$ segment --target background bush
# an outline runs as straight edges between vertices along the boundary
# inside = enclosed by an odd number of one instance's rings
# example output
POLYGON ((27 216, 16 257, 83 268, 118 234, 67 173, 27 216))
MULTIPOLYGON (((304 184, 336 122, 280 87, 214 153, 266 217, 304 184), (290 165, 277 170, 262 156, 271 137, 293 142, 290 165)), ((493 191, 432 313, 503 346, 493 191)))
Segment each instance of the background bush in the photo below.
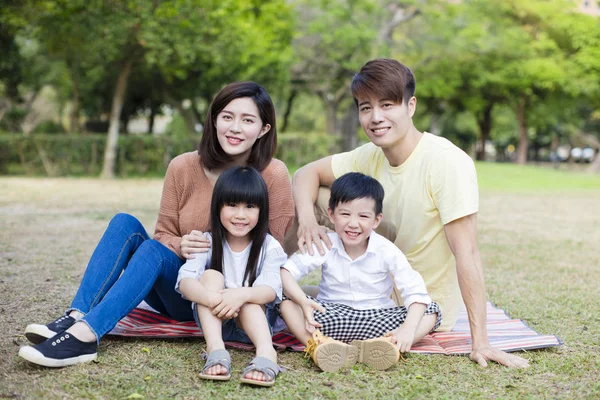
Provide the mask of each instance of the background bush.
MULTIPOLYGON (((0 174, 11 174, 66 176, 97 175, 101 171, 106 135, 36 134, 29 136, 19 134, 0 134, 0 174)), ((117 163, 117 176, 163 176, 170 160, 179 154, 196 150, 198 139, 142 135, 120 135, 119 140, 117 163)), ((286 134, 279 135, 276 157, 285 162, 291 171, 307 163, 338 151, 338 138, 330 135, 320 134, 286 134)))

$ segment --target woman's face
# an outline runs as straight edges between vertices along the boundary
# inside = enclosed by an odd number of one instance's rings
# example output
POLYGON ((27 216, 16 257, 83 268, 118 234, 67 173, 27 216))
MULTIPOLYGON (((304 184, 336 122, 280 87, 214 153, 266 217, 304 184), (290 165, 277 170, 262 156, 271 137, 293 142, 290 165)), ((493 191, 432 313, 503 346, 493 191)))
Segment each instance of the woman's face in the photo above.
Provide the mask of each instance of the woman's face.
POLYGON ((256 140, 266 134, 272 127, 268 124, 264 124, 260 117, 258 108, 253 100, 247 97, 241 97, 233 100, 224 107, 222 111, 218 114, 215 122, 218 141, 225 153, 233 157, 238 161, 246 161, 256 140))

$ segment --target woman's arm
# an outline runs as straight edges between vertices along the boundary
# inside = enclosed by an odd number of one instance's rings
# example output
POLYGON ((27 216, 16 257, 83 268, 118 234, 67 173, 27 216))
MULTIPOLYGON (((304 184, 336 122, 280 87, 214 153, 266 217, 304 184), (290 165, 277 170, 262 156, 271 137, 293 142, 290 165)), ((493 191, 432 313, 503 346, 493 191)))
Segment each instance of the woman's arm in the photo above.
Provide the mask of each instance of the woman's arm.
POLYGON ((284 163, 274 158, 271 163, 263 175, 266 179, 268 185, 269 195, 269 226, 271 235, 281 244, 283 245, 285 235, 287 231, 292 225, 294 217, 294 206, 289 172, 284 163))

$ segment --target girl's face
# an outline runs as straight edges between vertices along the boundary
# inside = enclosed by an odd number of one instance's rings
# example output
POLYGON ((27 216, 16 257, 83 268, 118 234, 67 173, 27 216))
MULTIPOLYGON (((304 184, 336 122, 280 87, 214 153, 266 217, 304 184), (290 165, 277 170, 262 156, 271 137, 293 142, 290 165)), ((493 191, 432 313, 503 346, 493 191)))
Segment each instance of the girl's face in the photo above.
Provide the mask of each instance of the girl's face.
POLYGON ((220 220, 223 226, 228 233, 227 236, 228 241, 244 238, 249 238, 249 234, 257 224, 259 217, 260 209, 255 205, 244 203, 229 203, 222 206, 220 213, 220 220))
POLYGON ((247 97, 243 97, 232 100, 217 116, 215 123, 218 141, 225 153, 236 158, 236 160, 245 162, 249 157, 252 147, 256 141, 270 130, 271 126, 268 124, 263 125, 258 108, 253 100, 247 97))

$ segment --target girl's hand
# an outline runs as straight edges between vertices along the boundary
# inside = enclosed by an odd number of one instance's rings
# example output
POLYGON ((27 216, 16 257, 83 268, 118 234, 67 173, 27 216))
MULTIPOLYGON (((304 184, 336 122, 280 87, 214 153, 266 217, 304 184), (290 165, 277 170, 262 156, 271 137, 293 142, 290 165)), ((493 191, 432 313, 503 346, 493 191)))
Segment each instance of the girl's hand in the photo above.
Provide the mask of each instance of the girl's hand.
POLYGON ((225 289, 219 292, 222 296, 222 301, 216 306, 212 310, 213 315, 217 316, 217 317, 222 319, 227 318, 227 319, 234 318, 239 311, 239 310, 246 301, 243 290, 242 290, 238 289, 225 289))
POLYGON ((319 328, 323 325, 314 320, 314 311, 316 310, 324 314, 326 312, 325 308, 318 303, 312 300, 307 299, 301 306, 305 319, 305 329, 309 332, 314 332, 315 328, 319 328))
POLYGON ((212 310, 218 305, 222 302, 223 298, 222 294, 217 292, 207 292, 206 297, 207 295, 208 301, 206 305, 208 308, 212 310))
POLYGON ((197 230, 193 230, 188 234, 183 236, 180 245, 180 251, 183 257, 187 259, 193 259, 195 253, 206 252, 210 249, 210 242, 203 232, 197 230))
POLYGON ((391 336, 396 339, 396 345, 400 351, 400 352, 404 353, 409 351, 412 346, 413 342, 414 342, 415 334, 414 330, 407 328, 403 325, 397 329, 391 332, 391 336))

